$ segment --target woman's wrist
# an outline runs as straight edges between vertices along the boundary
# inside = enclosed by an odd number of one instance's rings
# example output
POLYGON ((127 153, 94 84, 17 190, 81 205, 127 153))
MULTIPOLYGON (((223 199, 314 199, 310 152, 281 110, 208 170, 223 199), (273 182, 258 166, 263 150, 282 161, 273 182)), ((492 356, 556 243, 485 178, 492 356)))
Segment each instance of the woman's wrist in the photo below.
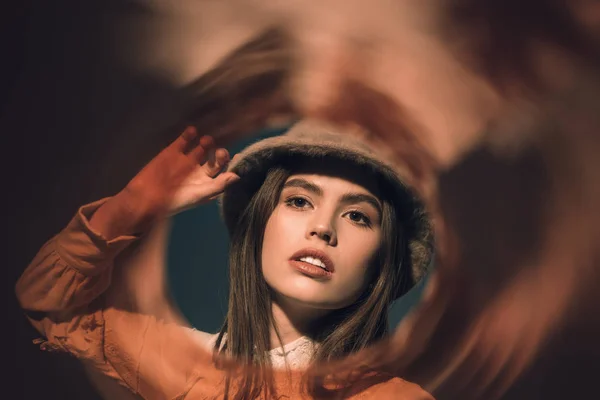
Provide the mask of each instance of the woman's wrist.
POLYGON ((131 201, 127 199, 127 195, 121 192, 107 200, 104 204, 95 211, 90 220, 91 227, 102 235, 106 240, 110 240, 120 236, 140 234, 149 226, 144 216, 136 208, 131 201))

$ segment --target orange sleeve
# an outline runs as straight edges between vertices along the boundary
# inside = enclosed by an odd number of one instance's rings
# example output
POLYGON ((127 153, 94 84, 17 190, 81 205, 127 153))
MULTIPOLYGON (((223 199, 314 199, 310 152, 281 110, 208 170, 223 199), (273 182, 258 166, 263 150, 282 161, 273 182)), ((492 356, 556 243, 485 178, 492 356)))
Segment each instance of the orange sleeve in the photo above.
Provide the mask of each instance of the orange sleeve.
POLYGON ((193 337, 192 331, 174 323, 167 323, 151 315, 144 315, 122 305, 112 304, 104 294, 110 288, 115 258, 140 238, 133 236, 122 236, 108 241, 90 227, 89 218, 106 200, 100 200, 80 208, 67 227, 43 246, 19 279, 16 286, 17 298, 32 324, 46 339, 37 341, 42 349, 68 352, 120 385, 147 399, 174 398, 184 395, 200 377, 200 370, 204 379, 215 371, 209 354, 201 348, 193 337))

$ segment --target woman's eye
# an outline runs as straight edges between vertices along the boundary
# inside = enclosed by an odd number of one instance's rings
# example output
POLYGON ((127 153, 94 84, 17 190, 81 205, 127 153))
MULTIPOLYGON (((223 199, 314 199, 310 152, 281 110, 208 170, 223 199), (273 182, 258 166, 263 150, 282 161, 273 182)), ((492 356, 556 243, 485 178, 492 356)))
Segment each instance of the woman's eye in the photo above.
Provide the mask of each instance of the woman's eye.
POLYGON ((302 207, 306 205, 307 203, 305 199, 300 198, 296 198, 292 200, 293 205, 297 206, 298 207, 302 207))
POLYGON ((295 208, 305 208, 311 204, 305 198, 299 197, 292 197, 294 198, 290 198, 285 202, 289 205, 295 208))
POLYGON ((347 215, 350 220, 356 223, 367 226, 370 226, 370 221, 368 217, 362 213, 357 211, 350 211, 347 215))

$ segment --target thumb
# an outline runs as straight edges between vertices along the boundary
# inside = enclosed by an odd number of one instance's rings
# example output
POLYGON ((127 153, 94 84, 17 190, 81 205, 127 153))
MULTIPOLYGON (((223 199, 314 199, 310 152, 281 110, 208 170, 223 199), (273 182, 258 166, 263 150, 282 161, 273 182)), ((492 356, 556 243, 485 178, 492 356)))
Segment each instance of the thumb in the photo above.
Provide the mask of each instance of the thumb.
POLYGON ((232 172, 226 172, 219 175, 208 183, 205 184, 203 189, 205 190, 202 196, 206 199, 212 199, 220 194, 230 185, 238 181, 240 178, 238 175, 232 172))
POLYGON ((214 181, 224 182, 223 183, 223 188, 225 188, 230 185, 238 181, 240 178, 236 173, 232 172, 224 172, 215 178, 214 181))

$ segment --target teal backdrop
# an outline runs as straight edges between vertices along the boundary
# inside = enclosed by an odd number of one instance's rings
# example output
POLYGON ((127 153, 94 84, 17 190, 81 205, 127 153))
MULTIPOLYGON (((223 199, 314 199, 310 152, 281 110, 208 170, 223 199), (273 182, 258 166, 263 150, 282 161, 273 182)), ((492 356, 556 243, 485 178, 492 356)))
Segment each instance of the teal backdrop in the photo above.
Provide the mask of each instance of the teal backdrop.
MULTIPOLYGON (((168 277, 175 300, 183 313, 195 328, 208 332, 215 332, 219 329, 227 311, 228 283, 228 237, 226 229, 221 220, 216 202, 212 202, 177 215, 174 219, 172 232, 169 243, 168 262, 168 277)), ((390 311, 390 326, 395 326, 420 298, 424 284, 422 282, 393 304, 390 311)), ((282 130, 263 131, 251 139, 237 144, 229 149, 232 156, 251 143, 260 139, 280 134, 282 130)))

